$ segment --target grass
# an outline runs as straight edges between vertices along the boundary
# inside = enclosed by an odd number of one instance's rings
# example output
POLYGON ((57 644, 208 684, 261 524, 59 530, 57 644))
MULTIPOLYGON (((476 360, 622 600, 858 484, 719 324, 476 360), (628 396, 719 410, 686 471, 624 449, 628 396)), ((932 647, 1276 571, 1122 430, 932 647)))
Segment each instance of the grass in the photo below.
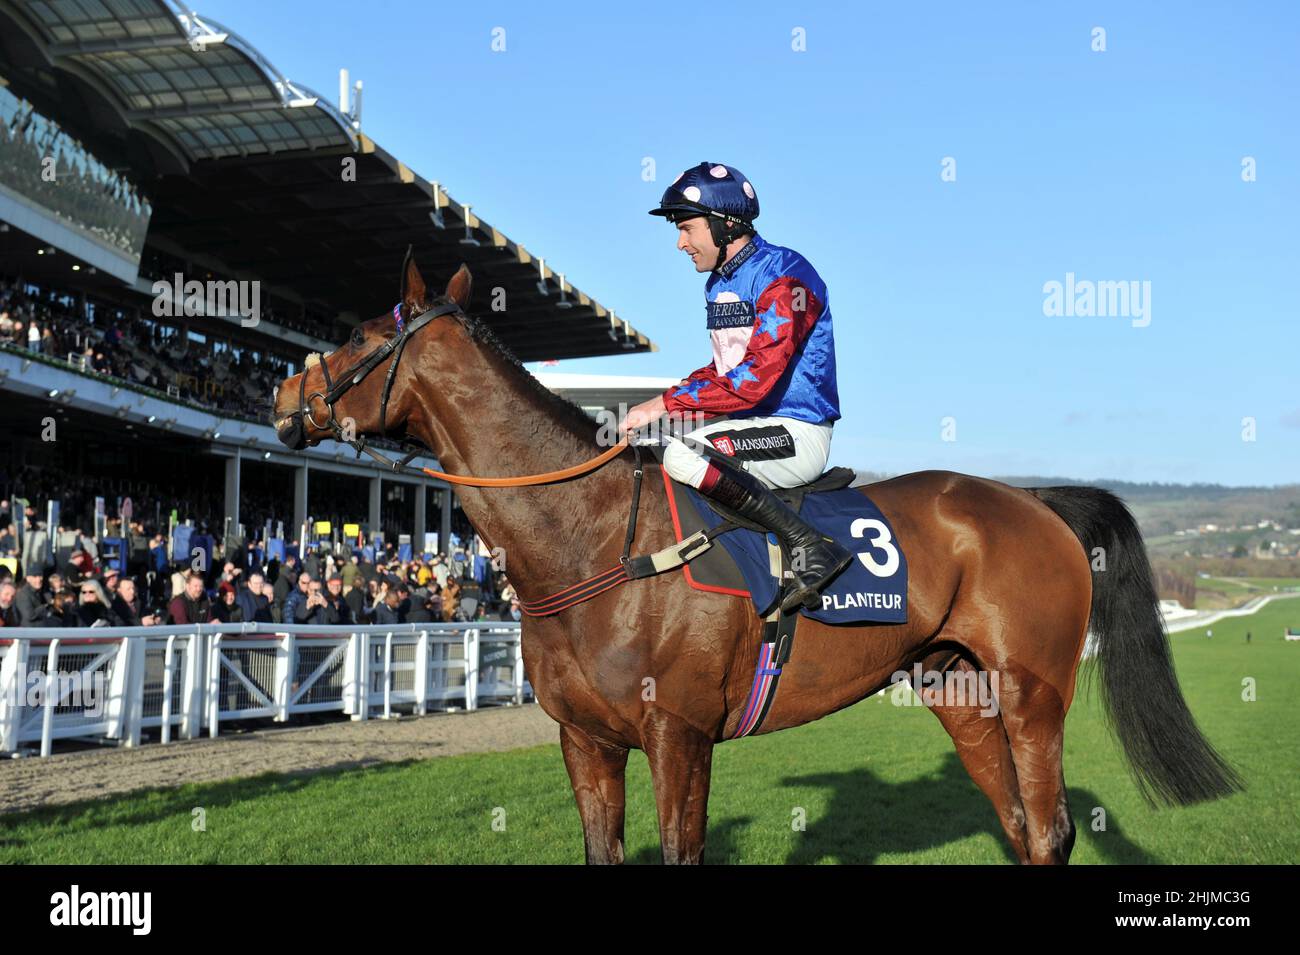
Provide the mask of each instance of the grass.
MULTIPOLYGON (((480 754, 302 776, 275 774, 0 816, 0 863, 575 863, 582 861, 582 833, 557 744, 502 754, 480 754), (203 810, 203 831, 195 831, 196 808, 203 810)), ((990 804, 967 777, 938 721, 920 707, 898 707, 874 697, 806 727, 720 746, 715 754, 707 861, 756 863, 1006 863, 1013 860, 990 804), (791 824, 800 815, 807 823, 801 832, 791 824)), ((1172 638, 1179 677, 1196 718, 1211 740, 1241 770, 1249 789, 1226 799, 1187 808, 1152 810, 1142 800, 1104 723, 1095 694, 1079 693, 1067 721, 1065 773, 1078 834, 1074 863, 1293 863, 1300 859, 1300 720, 1293 702, 1300 696, 1300 645, 1280 639, 1283 626, 1300 624, 1300 606, 1288 602, 1268 606, 1254 616, 1216 623, 1214 640, 1183 633, 1172 638), (1255 702, 1243 702, 1243 680, 1254 680, 1255 702)), ((629 761, 627 843, 630 862, 658 862, 658 841, 649 775, 641 753, 629 761)))

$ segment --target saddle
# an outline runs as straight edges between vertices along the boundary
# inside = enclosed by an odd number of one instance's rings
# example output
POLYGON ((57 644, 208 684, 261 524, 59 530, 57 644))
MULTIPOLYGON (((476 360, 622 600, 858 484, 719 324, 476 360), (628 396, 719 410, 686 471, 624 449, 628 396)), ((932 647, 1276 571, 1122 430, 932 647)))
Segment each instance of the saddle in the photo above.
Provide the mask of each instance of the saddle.
POLYGON ((773 703, 783 667, 790 658, 799 617, 806 614, 828 623, 897 622, 906 621, 906 564, 901 551, 892 542, 892 529, 882 513, 861 491, 850 488, 857 474, 844 466, 830 469, 808 484, 772 491, 818 529, 859 553, 859 559, 834 578, 822 592, 823 607, 811 613, 801 608, 787 614, 779 611, 793 557, 776 535, 670 478, 662 466, 662 447, 649 448, 660 467, 677 542, 682 543, 682 572, 693 589, 751 599, 764 624, 754 678, 741 720, 729 738, 739 738, 758 731, 773 703), (870 527, 872 537, 858 532, 870 527))

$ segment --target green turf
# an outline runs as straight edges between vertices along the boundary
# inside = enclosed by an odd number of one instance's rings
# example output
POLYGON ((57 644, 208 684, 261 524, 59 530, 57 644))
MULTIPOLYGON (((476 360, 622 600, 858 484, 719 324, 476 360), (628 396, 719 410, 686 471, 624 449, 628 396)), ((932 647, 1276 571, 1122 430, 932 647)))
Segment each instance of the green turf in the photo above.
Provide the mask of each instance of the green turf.
MULTIPOLYGON (((304 776, 269 775, 219 784, 199 785, 0 817, 0 862, 113 863, 574 863, 582 861, 581 831, 557 744, 502 754, 482 754, 304 776), (206 831, 194 832, 192 810, 206 810, 206 831)), ((990 805, 967 777, 938 721, 921 707, 899 707, 875 697, 806 727, 721 746, 715 753, 707 861, 715 862, 1007 863, 1012 859, 990 805), (807 820, 802 832, 791 824, 799 813, 807 820)), ((1293 863, 1300 859, 1300 716, 1300 643, 1286 644, 1280 635, 1284 625, 1300 625, 1300 602, 1277 602, 1252 617, 1216 622, 1214 640, 1188 634, 1173 636, 1178 673, 1197 720, 1246 777, 1247 792, 1190 808, 1151 810, 1143 802, 1102 722, 1095 694, 1080 694, 1068 718, 1065 773, 1079 833, 1072 860, 1077 863, 1293 863), (1255 679, 1257 702, 1242 701, 1242 679, 1255 679), (1097 808, 1105 810, 1105 831, 1093 831, 1097 808)), ((628 858, 636 862, 658 861, 658 841, 645 757, 634 752, 629 765, 628 858)))

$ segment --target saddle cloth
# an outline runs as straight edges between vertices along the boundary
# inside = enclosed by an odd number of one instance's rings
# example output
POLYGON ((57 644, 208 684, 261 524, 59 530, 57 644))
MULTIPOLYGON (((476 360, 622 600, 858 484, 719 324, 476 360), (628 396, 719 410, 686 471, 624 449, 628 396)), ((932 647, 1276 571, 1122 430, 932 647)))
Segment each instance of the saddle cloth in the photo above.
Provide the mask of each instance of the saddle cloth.
MULTIPOLYGON (((856 475, 848 468, 832 468, 807 486, 774 490, 810 524, 854 553, 857 558, 821 592, 822 604, 818 610, 800 612, 825 623, 844 624, 868 622, 901 623, 907 620, 907 560, 888 520, 861 490, 847 487, 856 475)), ((690 488, 674 481, 663 471, 676 537, 681 540, 704 528, 714 528, 725 519, 742 526, 719 535, 712 547, 683 567, 692 588, 751 598, 760 617, 771 613, 783 588, 772 572, 768 542, 777 543, 775 535, 763 531, 690 488)), ((791 565, 790 553, 781 545, 784 567, 791 565)))

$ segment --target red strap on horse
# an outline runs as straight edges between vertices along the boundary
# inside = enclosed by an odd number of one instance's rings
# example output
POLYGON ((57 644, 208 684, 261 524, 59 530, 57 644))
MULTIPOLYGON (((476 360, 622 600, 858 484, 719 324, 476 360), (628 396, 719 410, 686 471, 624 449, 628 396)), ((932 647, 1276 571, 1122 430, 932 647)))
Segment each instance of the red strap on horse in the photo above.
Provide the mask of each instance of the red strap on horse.
POLYGON ((520 601, 521 610, 530 616, 541 617, 553 615, 624 583, 633 578, 629 577, 627 564, 621 563, 614 567, 546 597, 533 601, 520 601))

